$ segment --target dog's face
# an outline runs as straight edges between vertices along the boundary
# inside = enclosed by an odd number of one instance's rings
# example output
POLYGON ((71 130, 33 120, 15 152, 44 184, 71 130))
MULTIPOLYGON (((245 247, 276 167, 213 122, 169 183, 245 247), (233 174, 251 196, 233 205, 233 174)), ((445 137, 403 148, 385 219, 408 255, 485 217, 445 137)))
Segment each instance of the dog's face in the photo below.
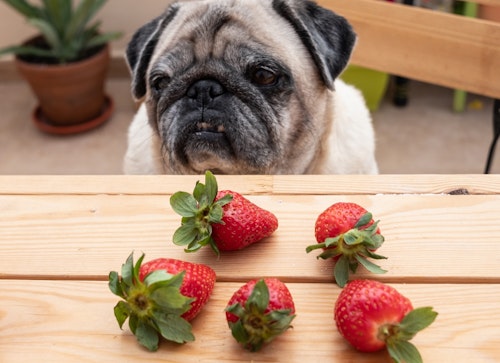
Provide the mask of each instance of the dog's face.
POLYGON ((127 59, 133 75, 133 93, 136 99, 146 101, 149 120, 161 139, 164 169, 170 173, 202 173, 206 170, 229 174, 304 173, 312 159, 318 156, 318 141, 327 130, 329 121, 325 119, 325 102, 336 78, 346 65, 356 37, 344 19, 308 1, 292 0, 207 0, 178 3, 170 7, 165 13, 137 31, 127 49, 127 59))

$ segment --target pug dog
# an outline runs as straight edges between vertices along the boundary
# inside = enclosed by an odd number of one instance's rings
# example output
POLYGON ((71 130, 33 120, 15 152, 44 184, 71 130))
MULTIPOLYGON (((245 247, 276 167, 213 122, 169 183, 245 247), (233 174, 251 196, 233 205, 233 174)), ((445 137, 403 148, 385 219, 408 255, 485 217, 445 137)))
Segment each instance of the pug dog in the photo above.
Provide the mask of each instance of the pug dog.
POLYGON ((346 66, 356 40, 356 35, 346 19, 308 0, 203 0, 174 3, 161 15, 139 29, 133 36, 126 50, 126 57, 132 76, 132 95, 142 103, 129 129, 127 150, 123 170, 128 174, 202 174, 207 170, 221 174, 377 174, 374 134, 369 111, 360 92, 337 78, 346 66))

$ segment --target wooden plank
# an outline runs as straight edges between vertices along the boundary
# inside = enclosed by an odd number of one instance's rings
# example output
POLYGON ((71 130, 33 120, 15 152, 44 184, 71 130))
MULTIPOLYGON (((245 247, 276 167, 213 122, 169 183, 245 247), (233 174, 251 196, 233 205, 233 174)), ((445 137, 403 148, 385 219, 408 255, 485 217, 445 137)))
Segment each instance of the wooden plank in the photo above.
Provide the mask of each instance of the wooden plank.
POLYGON ((250 278, 265 275, 279 276, 291 282, 312 281, 331 281, 332 261, 318 261, 313 253, 305 254, 305 246, 314 243, 314 224, 317 216, 331 204, 341 201, 350 201, 358 203, 371 211, 378 220, 386 241, 379 252, 390 258, 379 262, 389 273, 371 277, 386 281, 409 281, 500 282, 500 229, 497 224, 500 217, 500 195, 353 195, 349 196, 251 195, 249 199, 276 214, 280 224, 278 230, 268 239, 238 252, 224 253, 218 261, 210 249, 194 254, 185 254, 182 247, 173 245, 171 238, 181 219, 170 208, 167 196, 125 195, 27 196, 0 196, 0 254, 2 258, 0 278, 28 277, 105 279, 110 270, 118 270, 128 255, 133 251, 146 253, 147 259, 165 256, 209 264, 214 267, 221 281, 232 281, 236 278, 250 278))
POLYGON ((434 84, 463 90, 500 99, 500 82, 495 82, 500 76, 500 23, 464 17, 420 8, 373 0, 320 0, 318 3, 329 8, 346 17, 352 24, 359 37, 352 59, 352 63, 358 65, 434 84))
MULTIPOLYGON (((485 175, 386 175, 243 175, 235 176, 221 175, 217 176, 220 189, 230 189, 245 194, 312 194, 316 195, 335 194, 347 195, 394 194, 407 194, 448 193, 461 190, 473 194, 500 194, 500 175, 495 174, 485 175)), ((114 195, 159 195, 172 194, 180 190, 191 192, 196 182, 205 180, 202 175, 136 176, 125 176, 121 175, 107 176, 100 175, 84 176, 59 175, 55 176, 0 176, 0 195, 29 195, 33 194, 60 195, 72 194, 87 195, 101 194, 114 195)))
MULTIPOLYGON (((320 359, 331 361, 379 362, 389 361, 385 353, 365 354, 356 352, 340 337, 333 323, 333 307, 340 289, 330 284, 287 284, 295 300, 297 315, 292 328, 258 353, 245 352, 233 339, 227 327, 223 310, 232 294, 242 283, 217 283, 212 297, 203 311, 192 323, 196 341, 181 346, 163 341, 158 352, 152 353, 140 348, 126 326, 123 332, 115 322, 112 309, 118 298, 111 294, 104 282, 0 281, 0 311, 2 318, 0 322, 1 339, 0 348, 3 363, 46 361, 51 362, 113 362, 120 361, 133 362, 156 361, 181 362, 311 362, 320 359)), ((413 341, 418 347, 425 361, 458 362, 470 360, 476 363, 498 362, 500 358, 500 337, 498 333, 498 322, 500 318, 500 285, 396 285, 396 289, 412 300, 414 306, 432 306, 440 313, 433 325, 418 334, 413 341), (473 298, 463 299, 464 291, 473 298)))

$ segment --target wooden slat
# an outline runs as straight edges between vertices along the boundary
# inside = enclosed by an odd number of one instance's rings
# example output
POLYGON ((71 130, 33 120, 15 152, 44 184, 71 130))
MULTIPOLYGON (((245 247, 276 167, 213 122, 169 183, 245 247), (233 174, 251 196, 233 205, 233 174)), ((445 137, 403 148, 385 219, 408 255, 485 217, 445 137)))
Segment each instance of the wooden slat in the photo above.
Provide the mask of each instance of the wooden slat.
POLYGON ((379 1, 367 0, 320 0, 318 3, 329 8, 346 17, 352 24, 359 37, 352 59, 352 63, 358 65, 434 84, 463 90, 500 99, 500 75, 500 23, 468 18, 462 16, 438 12, 426 9, 379 1))
POLYGON ((336 201, 353 201, 369 209, 380 222, 380 227, 387 240, 378 252, 390 258, 379 263, 390 272, 386 274, 372 277, 386 281, 429 282, 500 282, 500 229, 497 224, 500 217, 500 195, 484 195, 455 196, 447 195, 322 195, 318 196, 282 195, 250 195, 249 199, 276 214, 280 224, 278 230, 268 239, 239 252, 224 253, 218 261, 210 249, 194 254, 184 254, 182 247, 173 245, 171 238, 181 219, 170 209, 168 196, 124 195, 102 195, 0 196, 0 254, 2 258, 0 278, 61 278, 106 279, 109 270, 119 270, 126 257, 133 251, 146 253, 147 259, 164 256, 211 264, 215 268, 220 280, 225 281, 269 275, 280 276, 291 282, 310 281, 331 281, 332 261, 317 261, 314 253, 305 254, 305 246, 314 243, 314 223, 318 214, 336 201))
MULTIPOLYGON (((122 332, 114 320, 113 307, 119 299, 111 294, 105 282, 15 281, 0 281, 0 293, 1 332, 0 349, 3 363, 34 362, 40 361, 69 363, 74 362, 133 362, 156 361, 181 362, 312 362, 320 360, 328 361, 383 362, 389 361, 385 353, 369 354, 358 353, 341 338, 333 324, 333 306, 340 290, 331 284, 288 284, 296 305, 297 316, 293 323, 294 328, 286 332, 258 353, 247 353, 234 341, 227 327, 223 311, 231 295, 242 283, 217 283, 212 297, 203 311, 193 322, 193 331, 197 341, 180 346, 163 341, 158 352, 152 353, 140 348, 126 326, 122 332)), ((414 306, 432 306, 440 313, 434 324, 418 334, 413 341, 418 347, 425 362, 431 362, 438 356, 440 362, 455 362, 472 361, 476 363, 497 362, 500 358, 500 337, 497 333, 500 316, 500 285, 397 285, 392 285, 410 299, 414 306), (464 299, 464 291, 469 298, 464 299)))
MULTIPOLYGON (((307 175, 279 176, 263 175, 217 176, 220 189, 231 189, 244 194, 314 194, 318 195, 329 194, 407 194, 448 193, 462 190, 472 194, 500 194, 500 175, 490 175, 332 175, 316 175, 312 177, 307 175)), ((104 176, 100 175, 84 176, 45 176, 0 176, 0 194, 8 195, 39 194, 55 195, 62 194, 78 194, 85 195, 104 194, 161 195, 174 193, 180 190, 192 192, 196 181, 204 181, 204 176, 181 176, 177 175, 169 176, 104 176)))

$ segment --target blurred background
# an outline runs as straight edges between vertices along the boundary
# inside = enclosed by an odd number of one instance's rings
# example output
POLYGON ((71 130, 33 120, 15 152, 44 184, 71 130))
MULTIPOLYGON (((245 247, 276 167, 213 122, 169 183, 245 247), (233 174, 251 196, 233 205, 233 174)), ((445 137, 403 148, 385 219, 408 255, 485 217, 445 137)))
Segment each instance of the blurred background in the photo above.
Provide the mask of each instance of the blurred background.
MULTIPOLYGON (((106 123, 90 131, 73 135, 60 136, 40 131, 32 122, 32 112, 38 104, 27 83, 21 78, 13 64, 12 58, 8 56, 0 58, 0 174, 122 174, 122 159, 126 149, 126 133, 136 108, 130 93, 130 78, 123 59, 123 52, 134 31, 149 20, 163 12, 169 1, 151 0, 139 3, 133 0, 110 0, 99 14, 104 31, 120 31, 124 33, 120 39, 112 42, 112 60, 106 84, 106 92, 114 99, 115 109, 112 116, 106 123)), ((367 73, 352 66, 344 75, 347 81, 367 83, 371 85, 381 77, 383 84, 372 101, 373 94, 367 95, 372 113, 377 139, 377 156, 380 172, 390 174, 456 174, 483 173, 493 133, 493 100, 479 95, 465 94, 459 110, 456 104, 456 90, 411 80, 401 80, 389 74, 367 73)), ((0 2, 0 48, 17 43, 33 35, 35 31, 20 17, 4 4, 0 2)), ((500 154, 494 161, 490 173, 500 173, 500 154)))

